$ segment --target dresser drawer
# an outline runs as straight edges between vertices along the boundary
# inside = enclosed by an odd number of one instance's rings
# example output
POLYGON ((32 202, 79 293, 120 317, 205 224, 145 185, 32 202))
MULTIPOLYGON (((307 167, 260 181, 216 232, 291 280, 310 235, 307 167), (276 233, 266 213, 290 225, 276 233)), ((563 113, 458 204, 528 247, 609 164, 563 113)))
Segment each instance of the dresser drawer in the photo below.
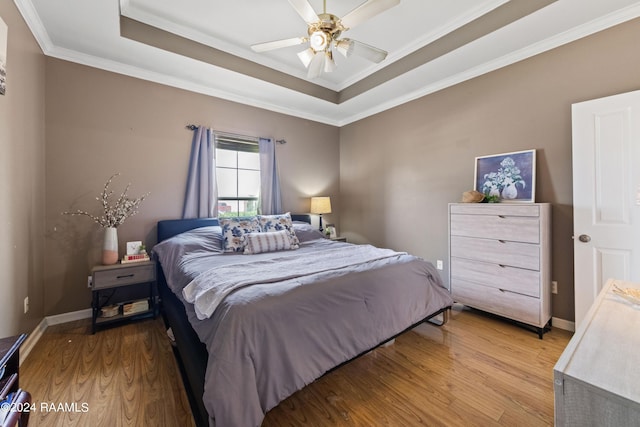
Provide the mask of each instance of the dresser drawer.
POLYGON ((541 327, 546 323, 547 319, 541 320, 540 300, 524 295, 505 291, 501 291, 495 288, 470 283, 459 279, 454 279, 451 284, 452 295, 455 301, 473 307, 529 324, 535 325, 541 327))
POLYGON ((526 295, 535 298, 540 298, 540 273, 536 271, 495 264, 457 258, 452 257, 450 266, 452 281, 458 279, 468 282, 499 290, 504 290, 526 295))
POLYGON ((450 204, 450 214, 488 215, 520 216, 529 217, 540 217, 540 206, 532 204, 500 204, 484 203, 480 204, 474 203, 467 203, 463 204, 450 204))
POLYGON ((502 240, 474 238, 459 236, 451 236, 450 245, 451 256, 461 258, 470 259, 532 270, 540 270, 540 245, 502 240))
POLYGON ((481 238, 486 238, 498 240, 523 242, 536 244, 540 243, 540 226, 538 217, 494 215, 478 215, 456 214, 450 216, 450 232, 452 236, 463 236, 481 238))
POLYGON ((154 263, 148 263, 150 264, 99 270, 94 271, 93 276, 93 290, 121 286, 155 281, 156 276, 155 265, 154 263))

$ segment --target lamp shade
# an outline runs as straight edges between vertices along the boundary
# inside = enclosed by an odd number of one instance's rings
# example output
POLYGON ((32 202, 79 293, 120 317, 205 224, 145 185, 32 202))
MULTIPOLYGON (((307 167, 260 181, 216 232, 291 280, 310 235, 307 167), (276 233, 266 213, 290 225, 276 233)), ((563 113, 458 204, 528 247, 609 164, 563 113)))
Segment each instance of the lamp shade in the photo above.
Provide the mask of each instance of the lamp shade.
POLYGON ((331 206, 330 197, 311 197, 311 204, 310 213, 315 214, 326 214, 331 213, 331 206))

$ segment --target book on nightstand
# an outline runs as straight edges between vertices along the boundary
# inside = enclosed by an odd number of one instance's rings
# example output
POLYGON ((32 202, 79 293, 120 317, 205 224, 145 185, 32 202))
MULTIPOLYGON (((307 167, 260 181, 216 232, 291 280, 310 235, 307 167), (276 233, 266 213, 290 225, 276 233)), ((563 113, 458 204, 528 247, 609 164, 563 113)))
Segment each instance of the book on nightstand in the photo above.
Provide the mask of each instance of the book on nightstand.
POLYGON ((123 315, 128 315, 136 313, 143 312, 149 310, 149 302, 146 298, 142 300, 134 301, 135 302, 127 303, 122 305, 123 315))
POLYGON ((136 262, 149 261, 150 259, 149 255, 145 253, 143 254, 134 254, 124 255, 124 256, 121 261, 122 264, 132 263, 136 262))

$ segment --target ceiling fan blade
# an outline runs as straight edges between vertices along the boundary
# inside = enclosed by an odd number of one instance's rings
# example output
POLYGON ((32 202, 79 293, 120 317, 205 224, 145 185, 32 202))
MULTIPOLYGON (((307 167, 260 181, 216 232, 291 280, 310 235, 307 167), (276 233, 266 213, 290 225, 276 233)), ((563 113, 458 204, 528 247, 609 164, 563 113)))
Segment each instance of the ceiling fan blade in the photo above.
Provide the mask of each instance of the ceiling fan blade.
POLYGON ((359 6, 351 11, 340 20, 345 29, 350 29, 363 22, 388 9, 395 6, 400 3, 400 0, 368 0, 368 1, 359 6))
POLYGON ((347 39, 340 40, 342 41, 347 40, 351 43, 347 51, 347 56, 351 54, 359 56, 369 60, 373 62, 378 63, 382 61, 386 58, 387 52, 381 49, 368 45, 364 43, 353 40, 347 39))
POLYGON ((262 43, 252 45, 251 49, 256 52, 263 52, 282 48, 301 44, 307 41, 307 37, 297 37, 293 38, 281 40, 262 43))
POLYGON ((316 13, 307 0, 289 0, 289 2, 296 11, 308 25, 320 21, 316 13))

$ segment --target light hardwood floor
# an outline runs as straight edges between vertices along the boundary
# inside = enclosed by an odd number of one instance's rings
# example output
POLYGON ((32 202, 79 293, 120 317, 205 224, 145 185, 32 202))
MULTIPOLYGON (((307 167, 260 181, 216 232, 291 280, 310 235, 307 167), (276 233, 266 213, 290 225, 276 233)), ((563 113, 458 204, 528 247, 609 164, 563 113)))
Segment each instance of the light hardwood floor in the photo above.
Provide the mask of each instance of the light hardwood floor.
MULTIPOLYGON (((535 333, 476 311, 455 306, 449 324, 441 328, 426 324, 397 338, 394 345, 378 349, 335 370, 290 397, 268 413, 262 427, 287 426, 412 426, 416 425, 485 426, 553 426, 553 397, 552 368, 571 337, 570 332, 554 329, 539 340, 535 333)), ((21 386, 32 393, 34 402, 87 402, 89 410, 85 413, 32 413, 29 426, 110 425, 189 426, 193 424, 175 363, 161 320, 139 322, 89 334, 89 322, 81 321, 49 328, 21 366, 21 386)))
POLYGON ((20 386, 31 393, 35 411, 30 414, 29 426, 180 426, 194 425, 188 402, 173 353, 164 330, 162 320, 158 318, 135 322, 99 331, 91 335, 91 319, 52 326, 48 328, 20 367, 20 386), (70 411, 63 407, 58 411, 58 404, 77 404, 70 411), (48 410, 53 402, 55 411, 48 410))

